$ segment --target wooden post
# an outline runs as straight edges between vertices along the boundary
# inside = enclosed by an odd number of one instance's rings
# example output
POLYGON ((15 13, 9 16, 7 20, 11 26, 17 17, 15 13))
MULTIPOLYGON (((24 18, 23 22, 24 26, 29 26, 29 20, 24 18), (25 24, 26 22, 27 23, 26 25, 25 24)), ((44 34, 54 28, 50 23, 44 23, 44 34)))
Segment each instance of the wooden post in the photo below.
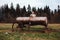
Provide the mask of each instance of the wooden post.
POLYGON ((48 24, 46 24, 45 27, 45 33, 48 33, 48 24))
POLYGON ((30 23, 29 21, 28 28, 28 32, 30 29, 31 21, 30 23))
POLYGON ((13 23, 12 26, 12 31, 13 33, 14 29, 13 27, 15 23, 13 23))

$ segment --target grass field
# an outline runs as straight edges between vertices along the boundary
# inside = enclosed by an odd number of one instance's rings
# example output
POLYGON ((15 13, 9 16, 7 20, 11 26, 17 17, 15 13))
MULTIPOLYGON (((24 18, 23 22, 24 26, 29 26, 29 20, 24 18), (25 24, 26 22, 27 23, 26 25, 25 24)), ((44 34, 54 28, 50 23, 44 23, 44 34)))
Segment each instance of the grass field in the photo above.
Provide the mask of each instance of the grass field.
MULTIPOLYGON (((6 23, 0 23, 0 40, 60 40, 60 24, 50 24, 48 25, 49 31, 48 33, 44 33, 43 30, 44 30, 44 26, 38 26, 40 25, 35 26, 31 26, 30 31, 27 31, 25 27, 23 31, 16 31, 12 32, 11 29, 12 24, 6 24, 8 23, 4 24, 6 23)), ((14 31, 16 28, 17 24, 14 25, 14 31)))

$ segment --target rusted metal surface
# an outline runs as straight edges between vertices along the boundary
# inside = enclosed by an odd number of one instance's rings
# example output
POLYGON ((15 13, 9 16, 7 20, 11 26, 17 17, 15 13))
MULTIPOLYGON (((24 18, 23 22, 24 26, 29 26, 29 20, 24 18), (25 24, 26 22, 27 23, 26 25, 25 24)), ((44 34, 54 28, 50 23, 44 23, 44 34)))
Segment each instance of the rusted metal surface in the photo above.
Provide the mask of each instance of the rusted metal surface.
POLYGON ((17 16, 16 21, 46 21, 47 19, 47 17, 18 17, 17 16))
POLYGON ((47 25, 47 17, 18 17, 17 16, 16 21, 20 22, 21 21, 26 22, 30 21, 35 22, 33 21, 37 22, 41 21, 42 23, 42 21, 46 23, 47 25))
MULTIPOLYGON (((48 21, 47 22, 47 17, 17 17, 16 20, 18 24, 18 26, 19 24, 21 28, 22 27, 26 24, 30 25, 28 27, 28 29, 30 29, 30 26, 37 25, 41 25, 45 26, 46 30, 47 29, 48 21)), ((13 30, 13 27, 12 28, 13 30)))

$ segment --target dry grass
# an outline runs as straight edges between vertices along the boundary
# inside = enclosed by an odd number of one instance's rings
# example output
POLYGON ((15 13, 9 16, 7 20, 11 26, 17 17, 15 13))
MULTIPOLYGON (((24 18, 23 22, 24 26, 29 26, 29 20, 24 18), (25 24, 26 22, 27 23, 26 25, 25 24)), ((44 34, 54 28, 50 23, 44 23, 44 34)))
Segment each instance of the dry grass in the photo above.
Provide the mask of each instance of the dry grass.
POLYGON ((56 29, 60 29, 60 24, 50 24, 49 23, 48 28, 56 29))
MULTIPOLYGON (((15 32, 17 31, 12 32, 11 29, 12 24, 7 24, 3 23, 2 25, 0 22, 0 40, 60 40, 60 32, 52 32, 48 34, 49 33, 43 33, 39 31, 42 27, 43 30, 44 26, 38 26, 40 25, 36 26, 31 26, 31 30, 38 30, 33 32, 34 31, 30 32, 32 31, 23 31, 17 32, 19 31, 15 32), (6 34, 6 32, 7 32, 7 33, 6 34)), ((50 24, 49 23, 48 28, 54 29, 52 30, 57 29, 55 30, 60 29, 60 24, 50 24)), ((17 24, 16 25, 15 23, 14 28, 16 28, 17 24)))

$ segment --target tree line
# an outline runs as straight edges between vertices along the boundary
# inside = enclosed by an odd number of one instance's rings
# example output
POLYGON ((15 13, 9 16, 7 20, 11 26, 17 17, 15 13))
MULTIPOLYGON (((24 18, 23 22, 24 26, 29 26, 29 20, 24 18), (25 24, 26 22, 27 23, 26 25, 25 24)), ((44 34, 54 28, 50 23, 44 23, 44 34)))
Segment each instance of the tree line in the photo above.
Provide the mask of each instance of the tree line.
POLYGON ((58 4, 57 8, 59 9, 54 9, 54 11, 49 8, 50 7, 46 5, 44 8, 45 9, 40 8, 36 9, 36 7, 32 7, 32 9, 30 5, 28 5, 27 9, 24 5, 23 8, 22 7, 21 9, 19 4, 16 5, 16 9, 14 8, 13 3, 11 3, 11 7, 9 9, 8 4, 6 4, 0 7, 0 22, 10 22, 15 21, 16 17, 29 17, 33 10, 38 17, 39 17, 43 16, 41 17, 46 16, 48 18, 48 22, 51 23, 60 23, 60 6, 58 4))

